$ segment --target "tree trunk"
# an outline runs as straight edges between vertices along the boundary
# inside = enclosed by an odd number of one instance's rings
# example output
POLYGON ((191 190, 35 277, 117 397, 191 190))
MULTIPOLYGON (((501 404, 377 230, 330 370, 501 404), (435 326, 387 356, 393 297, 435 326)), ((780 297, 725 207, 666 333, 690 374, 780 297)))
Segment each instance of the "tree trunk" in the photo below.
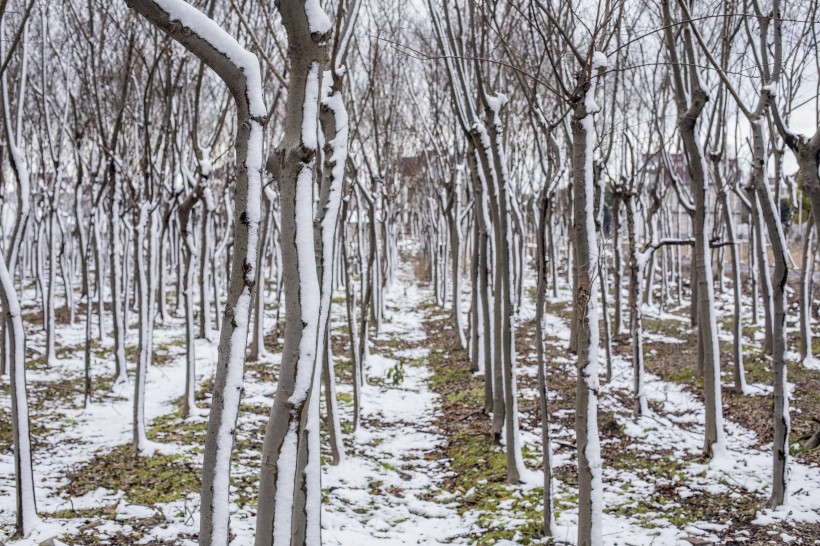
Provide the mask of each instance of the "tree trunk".
POLYGON ((617 189, 613 192, 612 205, 613 260, 614 260, 613 270, 614 318, 612 329, 614 334, 619 336, 623 331, 622 302, 621 286, 622 288, 622 272, 623 268, 622 261, 620 237, 621 213, 620 214, 621 202, 621 191, 617 189))
POLYGON ((643 349, 642 344, 643 331, 642 326, 642 290, 643 270, 646 265, 642 263, 643 259, 637 247, 635 216, 635 195, 625 194, 623 198, 627 221, 627 227, 629 246, 630 250, 628 263, 629 273, 629 292, 630 328, 633 376, 633 416, 637 418, 644 415, 648 412, 648 408, 645 389, 643 349))
POLYGON ((135 373, 132 428, 133 434, 133 446, 138 453, 146 452, 148 448, 148 442, 145 429, 144 409, 145 397, 145 385, 151 358, 151 349, 149 328, 150 312, 150 291, 145 249, 152 203, 143 203, 139 208, 138 217, 135 223, 135 238, 136 260, 135 267, 137 274, 139 324, 138 347, 138 358, 135 373))
MULTIPOLYGON (((735 392, 743 394, 746 386, 743 356, 742 306, 741 295, 742 290, 740 266, 740 255, 733 216, 726 190, 719 190, 718 194, 722 204, 723 217, 727 232, 727 237, 731 243, 730 248, 732 264, 733 312, 733 375, 735 392)), ((713 170, 718 181, 717 162, 713 170)))
POLYGON ((12 407, 12 430, 14 449, 16 500, 17 513, 16 518, 17 532, 26 537, 39 526, 39 519, 36 508, 31 448, 30 428, 25 375, 25 337, 20 306, 10 273, 7 268, 5 259, 0 258, 0 294, 5 312, 7 328, 10 344, 10 366, 9 370, 12 407))
MULTIPOLYGON (((123 254, 119 231, 121 190, 118 177, 112 174, 110 190, 109 241, 110 249, 110 272, 112 307, 112 318, 114 345, 115 375, 116 373, 115 385, 127 382, 125 351, 125 330, 127 326, 123 309, 122 266, 123 255, 127 256, 127 251, 123 254)), ((127 299, 124 304, 127 308, 127 299)))
POLYGON ((812 367, 813 359, 812 345, 813 337, 811 326, 811 314, 812 300, 811 287, 815 253, 813 220, 810 216, 807 221, 803 238, 802 250, 803 254, 799 290, 800 351, 801 361, 805 367, 812 367))
POLYGON ((234 195, 234 207, 237 213, 234 225, 234 248, 225 314, 221 331, 213 399, 205 445, 201 499, 200 546, 228 544, 230 468, 231 454, 239 406, 253 287, 257 280, 254 267, 257 249, 262 175, 263 122, 268 114, 262 99, 261 79, 258 60, 212 21, 182 0, 128 0, 129 6, 137 10, 155 25, 169 33, 216 72, 229 88, 237 104, 236 169, 237 174, 234 195))
POLYGON ((313 179, 318 143, 318 119, 316 114, 319 106, 322 78, 327 57, 326 46, 331 27, 324 11, 316 5, 306 9, 306 0, 281 0, 279 10, 288 36, 290 72, 284 137, 268 164, 279 183, 281 202, 281 235, 286 307, 286 320, 282 363, 274 404, 265 434, 257 515, 256 546, 286 545, 321 545, 320 507, 321 497, 319 458, 319 394, 322 342, 320 287, 314 243, 313 210, 313 179))
POLYGON ((552 490, 552 455, 549 425, 548 391, 547 374, 544 343, 544 311, 546 296, 547 273, 546 254, 547 241, 545 239, 547 231, 546 226, 548 215, 549 200, 542 196, 540 200, 539 213, 539 220, 537 228, 537 251, 538 279, 536 297, 536 313, 535 318, 537 351, 538 373, 539 406, 541 422, 542 454, 542 463, 544 475, 543 488, 543 497, 544 509, 543 516, 544 536, 551 537, 554 533, 554 520, 552 490))
POLYGON ((577 360, 576 411, 576 441, 578 456, 579 509, 578 546, 596 546, 602 543, 602 474, 597 415, 599 382, 598 373, 599 329, 594 278, 597 273, 598 252, 594 224, 593 154, 594 138, 593 116, 597 109, 587 109, 587 103, 595 103, 585 96, 591 93, 594 98, 594 88, 589 84, 575 106, 571 124, 573 138, 572 155, 573 220, 576 273, 573 297, 577 320, 576 333, 577 360))
MULTIPOLYGON (((254 295, 253 297, 254 301, 253 318, 254 324, 251 334, 250 350, 247 359, 249 361, 257 361, 266 354, 264 342, 265 284, 264 280, 255 286, 254 295)), ((260 236, 257 257, 257 272, 263 273, 263 260, 267 242, 269 228, 270 202, 262 191, 262 222, 260 230, 260 236)))
MULTIPOLYGON (((753 139, 753 163, 752 184, 761 214, 767 228, 774 258, 774 270, 772 274, 772 305, 773 309, 772 332, 772 359, 774 402, 773 471, 773 489, 768 505, 775 508, 783 505, 786 499, 788 487, 789 444, 790 422, 785 354, 786 350, 786 287, 788 276, 788 247, 780 218, 780 210, 776 205, 768 183, 767 148, 765 122, 761 108, 758 112, 758 117, 750 119, 753 139)), ((764 91, 760 100, 766 100, 767 95, 764 91)))

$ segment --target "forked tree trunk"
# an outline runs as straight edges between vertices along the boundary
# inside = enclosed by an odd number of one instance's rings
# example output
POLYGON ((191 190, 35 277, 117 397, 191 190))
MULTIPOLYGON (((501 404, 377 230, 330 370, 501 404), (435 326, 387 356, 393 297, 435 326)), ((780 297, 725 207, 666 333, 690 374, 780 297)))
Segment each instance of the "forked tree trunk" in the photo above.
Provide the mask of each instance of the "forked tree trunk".
POLYGON ((318 110, 327 55, 326 46, 331 27, 327 16, 317 3, 306 7, 306 0, 281 0, 279 10, 288 36, 290 71, 284 137, 267 164, 279 184, 281 200, 281 234, 285 297, 287 309, 282 363, 274 404, 265 434, 257 513, 256 546, 287 545, 321 545, 321 493, 319 460, 319 393, 323 336, 321 294, 315 253, 313 203, 314 170, 318 145, 318 110))

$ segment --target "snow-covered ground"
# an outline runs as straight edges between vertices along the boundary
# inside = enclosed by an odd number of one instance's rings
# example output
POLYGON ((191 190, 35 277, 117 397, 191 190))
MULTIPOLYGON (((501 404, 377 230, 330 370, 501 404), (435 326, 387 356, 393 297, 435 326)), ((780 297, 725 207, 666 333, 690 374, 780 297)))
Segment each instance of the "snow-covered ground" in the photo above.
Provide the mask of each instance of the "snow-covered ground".
POLYGON ((355 434, 354 451, 342 465, 326 468, 323 487, 330 489, 323 519, 323 543, 344 545, 365 544, 466 544, 465 535, 476 528, 471 518, 462 518, 455 509, 459 501, 440 489, 441 482, 450 472, 448 461, 436 456, 436 450, 444 441, 434 423, 438 408, 437 397, 426 384, 430 371, 419 363, 429 352, 422 323, 425 314, 419 308, 429 294, 414 283, 406 268, 402 268, 399 279, 386 295, 388 318, 378 339, 388 342, 397 338, 416 347, 394 350, 392 355, 371 354, 368 361, 368 378, 386 378, 389 369, 399 365, 401 360, 413 362, 403 367, 405 377, 395 386, 391 380, 365 387, 362 411, 363 425, 355 434))
MULTIPOLYGON (((437 397, 425 382, 430 373, 420 362, 427 353, 420 304, 429 295, 412 280, 409 267, 403 267, 395 284, 386 294, 387 317, 380 338, 388 348, 392 339, 401 339, 406 347, 383 354, 372 350, 367 363, 367 377, 373 382, 365 387, 362 408, 362 427, 346 441, 350 451, 340 466, 324 466, 323 487, 326 493, 323 518, 323 542, 327 544, 438 544, 467 543, 464 536, 476 529, 470 518, 459 517, 450 495, 438 487, 450 471, 448 463, 434 454, 444 440, 434 423, 438 410, 437 397), (379 381, 400 361, 408 362, 401 382, 379 381)), ((61 425, 46 437, 39 438, 35 458, 38 507, 46 523, 33 536, 10 543, 20 546, 37 545, 45 539, 63 534, 91 533, 104 543, 107 537, 134 532, 133 521, 162 514, 162 521, 138 542, 163 541, 183 545, 196 544, 186 537, 198 531, 198 492, 177 501, 151 507, 129 504, 123 491, 99 489, 79 497, 68 497, 59 490, 65 484, 67 473, 100 454, 131 441, 132 385, 116 385, 113 392, 83 410, 80 400, 53 400, 47 409, 61 425), (86 518, 49 518, 55 511, 92 509, 113 506, 115 516, 88 530, 86 518)), ((184 391, 183 323, 175 321, 156 328, 155 343, 175 353, 168 363, 152 366, 148 373, 146 415, 148 420, 176 411, 174 403, 184 391)), ((58 344, 78 350, 60 360, 58 366, 45 372, 29 371, 31 383, 55 382, 82 377, 84 325, 58 327, 58 344)), ((0 454, 0 541, 8 541, 14 526, 13 460, 10 452, 0 454)), ((233 504, 231 522, 234 546, 253 544, 254 511, 233 504)), ((243 403, 272 406, 275 383, 253 382, 247 373, 243 403)), ((216 358, 216 344, 201 340, 197 343, 198 381, 211 376, 216 358)), ((159 452, 180 454, 199 466, 202 455, 191 445, 157 444, 159 452)), ((255 465, 234 464, 233 475, 258 473, 259 453, 244 453, 240 460, 255 460, 255 465)), ((259 415, 242 413, 238 429, 250 427, 259 415)), ((351 420, 352 404, 340 404, 342 420, 351 420)), ((42 334, 30 334, 29 343, 36 348, 44 343, 42 334)), ((337 306, 334 327, 342 327, 343 306, 337 306)), ((267 355, 265 364, 276 367, 282 355, 267 355)), ((112 373, 110 364, 99 364, 94 373, 112 373)), ((350 385, 339 385, 339 393, 352 393, 350 385)), ((189 423, 205 422, 207 416, 197 415, 189 423)), ((3 395, 2 404, 10 405, 9 396, 3 395)))
MULTIPOLYGON (((386 316, 382 331, 375 339, 368 361, 360 430, 346 436, 347 455, 339 466, 324 465, 323 543, 340 545, 469 544, 482 530, 480 522, 488 515, 464 508, 465 493, 445 490, 451 467, 442 450, 446 439, 436 425, 441 403, 426 381, 432 373, 423 363, 431 348, 422 323, 442 310, 422 305, 432 300, 431 292, 413 279, 409 264, 403 264, 392 287, 386 293, 386 316), (386 376, 399 366, 404 377, 395 383, 386 376)), ((748 493, 768 494, 771 469, 770 446, 762 445, 754 433, 727 420, 727 449, 710 463, 697 462, 703 439, 703 403, 680 385, 646 374, 647 396, 654 410, 637 421, 630 416, 631 367, 627 359, 615 358, 613 381, 602 387, 600 409, 613 415, 629 440, 624 459, 656 453, 680 463, 666 482, 676 485, 665 511, 632 510, 655 494, 664 480, 649 480, 640 469, 604 467, 604 542, 611 545, 691 544, 693 538, 715 543, 724 526, 711 521, 693 521, 677 527, 670 519, 677 499, 706 492, 736 498, 748 493)), ((173 502, 151 506, 131 504, 123 491, 99 489, 82 496, 68 497, 61 489, 70 470, 131 440, 131 385, 121 385, 109 393, 100 393, 86 409, 75 394, 46 401, 37 420, 48 433, 36 436, 35 465, 38 507, 46 523, 33 537, 10 542, 14 522, 13 461, 10 452, 0 453, 0 541, 17 546, 33 546, 61 533, 93 535, 104 544, 107 537, 144 533, 137 543, 193 545, 198 526, 199 493, 192 492, 173 502), (110 506, 107 517, 96 516, 91 528, 86 518, 49 518, 56 511, 91 509, 110 506)), ((174 412, 184 389, 184 352, 182 323, 174 319, 157 327, 155 341, 171 358, 148 371, 146 417, 151 420, 174 412)), ((795 526, 820 523, 820 468, 792 461, 789 505, 777 511, 759 510, 754 524, 795 526)), ((83 325, 59 327, 58 346, 73 348, 64 352, 57 366, 28 372, 33 387, 81 378, 83 325)), ((239 435, 259 443, 266 418, 264 410, 271 407, 276 384, 248 372, 243 403, 261 410, 240 412, 239 435)), ((231 526, 234 546, 252 545, 255 516, 252 504, 236 502, 240 485, 233 486, 231 526)), ((232 467, 234 477, 258 475, 259 451, 246 446, 232 467)), ((573 543, 576 531, 577 507, 564 508, 557 521, 556 540, 573 543)), ((216 358, 216 345, 202 340, 197 345, 199 382, 211 376, 216 358)), ((547 318, 548 334, 563 354, 569 334, 565 319, 551 313, 547 318)), ((199 468, 202 446, 165 443, 157 447, 163 452, 176 453, 199 468)), ((503 502, 492 516, 498 526, 515 529, 526 523, 503 502)), ((341 421, 352 421, 351 385, 339 384, 341 421)), ((510 488, 510 498, 521 498, 539 484, 539 472, 532 471, 523 485, 510 488)), ((553 423, 552 438, 568 445, 574 442, 574 430, 553 423)), ((538 430, 522 430, 523 445, 537 454, 541 447, 538 430)), ((558 483, 555 491, 557 498, 576 499, 572 484, 558 483)), ((556 449, 555 466, 573 464, 573 451, 556 449)), ((556 358, 561 373, 574 374, 574 362, 569 356, 556 358)), ((109 359, 95 363, 95 375, 114 375, 109 359)), ((43 333, 29 331, 29 344, 36 352, 43 347, 43 333)), ((333 328, 345 328, 342 305, 335 305, 333 328)), ((534 377, 535 369, 520 357, 519 377, 534 377)), ((258 367, 276 369, 281 355, 271 353, 258 367)), ((521 310, 520 323, 534 316, 531 301, 521 310)), ((519 395, 524 399, 537 397, 536 389, 522 388, 519 395)), ((207 416, 197 414, 185 426, 203 425, 207 416)), ((678 340, 650 333, 646 340, 669 342, 678 340)), ((3 393, 0 403, 9 408, 9 397, 3 393)), ((789 542, 787 533, 771 540, 789 542)), ((732 539, 743 543, 743 534, 732 539)), ((345 355, 335 356, 342 365, 345 355)), ((529 460, 533 470, 538 460, 529 460)))
MULTIPOLYGON (((740 499, 753 493, 767 498, 771 490, 772 458, 771 444, 762 446, 755 433, 729 420, 725 421, 726 449, 708 462, 698 462, 704 445, 704 403, 679 384, 665 381, 650 373, 645 374, 645 387, 648 400, 656 410, 636 420, 631 416, 632 368, 630 360, 615 356, 613 360, 613 380, 601 387, 598 413, 609 412, 632 440, 621 457, 628 460, 638 456, 670 460, 680 464, 677 474, 653 484, 640 471, 604 466, 604 542, 613 545, 689 545, 698 540, 714 543, 720 540, 716 533, 731 527, 707 521, 696 521, 677 527, 669 519, 680 505, 676 502, 702 492, 740 499), (639 503, 652 498, 660 484, 665 486, 679 483, 665 508, 652 513, 636 509, 639 503), (615 510, 628 514, 634 511, 634 515, 614 515, 615 510)), ((776 510, 761 508, 753 522, 758 525, 780 524, 785 527, 820 523, 820 468, 804 464, 790 458, 791 487, 787 504, 776 510)), ((566 349, 571 332, 563 317, 547 313, 545 330, 554 341, 547 341, 562 352, 566 349)), ((557 521, 556 539, 574 544, 577 527, 577 509, 569 509, 562 512, 557 521)), ((574 443, 574 431, 552 425, 552 438, 574 443)), ((677 344, 681 340, 658 334, 647 334, 646 340, 677 344)), ((577 490, 560 483, 556 489, 556 495, 574 498, 577 490)), ((565 452, 555 457, 554 465, 574 464, 574 456, 565 452)), ((561 370, 574 375, 574 358, 559 359, 561 370)), ((534 317, 534 307, 530 301, 521 312, 522 321, 534 317)), ((535 450, 540 450, 540 438, 536 433, 524 436, 535 450)), ((766 385, 749 385, 750 394, 763 394, 772 387, 766 385)), ((682 317, 648 309, 651 315, 683 321, 682 317)), ((789 542, 789 535, 774 533, 772 540, 789 542)), ((535 375, 534 367, 521 366, 519 373, 535 375)), ((537 392, 533 389, 520 393, 524 398, 536 398, 537 392)), ((737 543, 748 542, 742 532, 731 539, 737 543)), ((570 294, 563 292, 560 299, 569 300, 570 294)))

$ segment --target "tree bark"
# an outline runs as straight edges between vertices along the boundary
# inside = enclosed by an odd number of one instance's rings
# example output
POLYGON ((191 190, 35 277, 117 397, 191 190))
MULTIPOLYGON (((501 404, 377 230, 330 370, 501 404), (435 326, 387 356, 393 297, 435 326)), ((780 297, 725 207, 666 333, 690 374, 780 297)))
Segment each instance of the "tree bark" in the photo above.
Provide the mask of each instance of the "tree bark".
POLYGON ((571 124, 573 137, 572 154, 573 222, 576 274, 573 298, 577 320, 576 327, 577 367, 578 371, 576 389, 576 440, 578 456, 579 507, 578 544, 582 546, 596 546, 602 543, 602 473, 597 414, 599 382, 598 371, 599 332, 595 282, 598 254, 594 224, 593 154, 594 136, 593 116, 597 110, 588 108, 595 100, 586 100, 589 93, 594 98, 594 87, 587 82, 575 105, 571 124))
POLYGON ((200 546, 228 544, 230 461, 239 406, 253 287, 257 280, 255 268, 260 210, 262 171, 263 126, 267 113, 262 97, 261 78, 258 60, 212 21, 182 0, 127 0, 127 4, 174 38, 216 72, 229 88, 237 106, 236 169, 237 175, 234 197, 234 207, 237 212, 234 227, 234 248, 228 293, 220 339, 213 399, 205 445, 201 499, 200 546))
POLYGON ((281 234, 286 314, 283 355, 276 396, 264 439, 255 546, 286 545, 319 545, 321 541, 320 509, 321 499, 319 456, 319 393, 322 344, 320 279, 318 275, 314 239, 313 197, 314 173, 318 143, 318 110, 327 55, 326 44, 332 27, 323 10, 312 3, 309 10, 306 0, 281 0, 279 9, 288 37, 288 59, 290 66, 284 137, 268 162, 268 167, 279 182, 281 201, 281 234))

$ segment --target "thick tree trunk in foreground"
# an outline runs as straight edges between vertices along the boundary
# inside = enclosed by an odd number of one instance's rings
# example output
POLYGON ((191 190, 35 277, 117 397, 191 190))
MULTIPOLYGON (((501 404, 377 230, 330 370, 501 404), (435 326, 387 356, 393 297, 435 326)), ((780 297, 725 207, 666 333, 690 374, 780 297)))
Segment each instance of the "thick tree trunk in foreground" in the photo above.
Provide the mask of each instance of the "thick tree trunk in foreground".
POLYGON ((237 105, 236 159, 237 163, 234 202, 236 213, 234 227, 234 247, 228 296, 220 338, 214 392, 205 445, 201 499, 200 545, 205 546, 228 544, 230 461, 239 406, 253 287, 256 282, 255 267, 260 209, 262 170, 263 126, 267 112, 262 98, 261 79, 258 60, 211 20, 182 0, 127 0, 128 4, 155 25, 167 32, 218 74, 228 87, 237 105))
POLYGON ((279 10, 288 36, 290 71, 284 137, 267 165, 279 183, 281 199, 281 234, 286 313, 283 355, 280 376, 273 408, 265 433, 257 515, 256 546, 287 545, 319 545, 321 541, 320 513, 321 495, 319 459, 319 389, 323 340, 321 324, 321 296, 314 241, 313 190, 318 142, 318 110, 327 55, 326 46, 331 27, 325 12, 304 0, 281 0, 279 10))

